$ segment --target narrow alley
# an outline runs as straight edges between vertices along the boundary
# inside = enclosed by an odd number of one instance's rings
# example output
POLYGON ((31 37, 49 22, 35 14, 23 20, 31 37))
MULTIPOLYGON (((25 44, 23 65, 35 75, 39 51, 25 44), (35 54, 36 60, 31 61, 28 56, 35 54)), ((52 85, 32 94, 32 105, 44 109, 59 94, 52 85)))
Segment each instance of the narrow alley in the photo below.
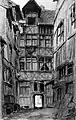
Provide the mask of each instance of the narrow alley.
MULTIPOLYGON (((43 108, 45 109, 41 109, 37 110, 38 109, 34 110, 32 110, 28 111, 30 110, 26 111, 12 114, 7 117, 4 118, 4 120, 54 120, 54 114, 56 110, 52 108, 43 108)), ((56 119, 55 118, 55 120, 56 120, 56 119)))

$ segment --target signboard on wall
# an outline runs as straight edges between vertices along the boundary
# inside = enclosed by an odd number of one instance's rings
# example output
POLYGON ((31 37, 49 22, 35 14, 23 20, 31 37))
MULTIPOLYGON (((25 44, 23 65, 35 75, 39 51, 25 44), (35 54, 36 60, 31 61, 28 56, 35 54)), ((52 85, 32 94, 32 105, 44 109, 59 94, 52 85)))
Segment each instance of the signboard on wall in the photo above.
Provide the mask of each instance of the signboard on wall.
POLYGON ((35 107, 42 107, 42 96, 40 95, 35 95, 35 107))

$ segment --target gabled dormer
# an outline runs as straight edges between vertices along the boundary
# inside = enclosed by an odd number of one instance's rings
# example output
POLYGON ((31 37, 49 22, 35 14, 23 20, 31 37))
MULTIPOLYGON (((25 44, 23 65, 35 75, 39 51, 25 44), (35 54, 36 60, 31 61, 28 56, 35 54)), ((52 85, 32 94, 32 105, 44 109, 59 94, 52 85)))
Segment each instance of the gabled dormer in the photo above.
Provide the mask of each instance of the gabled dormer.
POLYGON ((25 14, 27 14, 31 12, 33 12, 38 13, 38 17, 40 17, 41 9, 41 8, 37 3, 35 0, 29 0, 27 3, 22 9, 22 10, 25 18, 25 14))

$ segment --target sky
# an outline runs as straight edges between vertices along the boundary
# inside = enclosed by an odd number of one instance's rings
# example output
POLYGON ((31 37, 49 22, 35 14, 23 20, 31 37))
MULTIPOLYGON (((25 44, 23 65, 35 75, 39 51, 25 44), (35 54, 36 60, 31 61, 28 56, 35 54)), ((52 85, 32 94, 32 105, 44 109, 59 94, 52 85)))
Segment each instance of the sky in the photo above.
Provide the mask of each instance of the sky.
MULTIPOLYGON (((42 4, 45 8, 46 9, 50 10, 55 9, 56 5, 55 1, 54 3, 53 0, 34 0, 41 6, 42 4)), ((30 0, 11 0, 14 2, 19 5, 20 5, 20 9, 21 8, 30 0)))

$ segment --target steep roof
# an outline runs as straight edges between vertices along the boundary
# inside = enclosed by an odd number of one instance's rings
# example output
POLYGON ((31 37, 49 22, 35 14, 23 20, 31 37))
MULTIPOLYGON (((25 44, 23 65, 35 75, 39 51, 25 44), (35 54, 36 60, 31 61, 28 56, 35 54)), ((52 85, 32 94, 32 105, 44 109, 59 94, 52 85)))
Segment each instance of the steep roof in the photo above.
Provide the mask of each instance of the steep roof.
POLYGON ((41 13, 40 17, 39 24, 53 24, 54 22, 55 10, 42 10, 41 13))
POLYGON ((13 2, 14 1, 9 0, 0 0, 0 5, 4 6, 6 8, 13 7, 11 6, 15 6, 18 5, 13 2))
POLYGON ((37 3, 35 0, 29 0, 26 5, 22 8, 23 13, 34 12, 38 12, 40 16, 41 8, 37 3))

